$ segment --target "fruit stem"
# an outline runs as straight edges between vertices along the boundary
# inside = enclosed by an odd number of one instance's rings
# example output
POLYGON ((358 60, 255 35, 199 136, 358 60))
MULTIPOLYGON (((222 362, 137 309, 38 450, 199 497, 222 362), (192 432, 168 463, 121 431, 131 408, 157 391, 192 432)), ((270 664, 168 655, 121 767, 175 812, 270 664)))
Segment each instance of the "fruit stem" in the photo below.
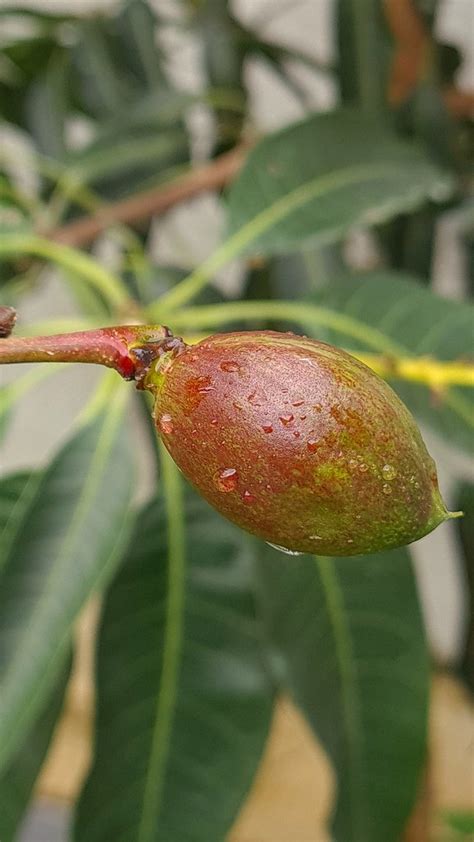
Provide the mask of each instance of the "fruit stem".
POLYGON ((169 351, 176 352, 184 348, 184 342, 172 336, 167 327, 155 325, 151 326, 135 325, 110 327, 93 330, 44 336, 28 337, 13 337, 8 335, 15 321, 15 312, 10 308, 2 308, 0 315, 0 332, 8 338, 0 338, 0 363, 55 362, 72 362, 98 364, 114 369, 126 380, 142 381, 154 359, 169 351))

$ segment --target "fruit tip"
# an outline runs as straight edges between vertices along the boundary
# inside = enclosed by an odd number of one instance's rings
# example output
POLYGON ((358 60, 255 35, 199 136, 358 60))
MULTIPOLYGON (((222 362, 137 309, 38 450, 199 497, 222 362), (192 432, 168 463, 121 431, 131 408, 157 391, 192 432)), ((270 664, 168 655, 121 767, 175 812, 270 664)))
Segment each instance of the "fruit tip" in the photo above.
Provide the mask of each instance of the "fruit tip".
POLYGON ((461 518, 465 516, 465 514, 463 511, 459 511, 453 512, 448 511, 447 514, 447 518, 450 519, 456 519, 461 518))

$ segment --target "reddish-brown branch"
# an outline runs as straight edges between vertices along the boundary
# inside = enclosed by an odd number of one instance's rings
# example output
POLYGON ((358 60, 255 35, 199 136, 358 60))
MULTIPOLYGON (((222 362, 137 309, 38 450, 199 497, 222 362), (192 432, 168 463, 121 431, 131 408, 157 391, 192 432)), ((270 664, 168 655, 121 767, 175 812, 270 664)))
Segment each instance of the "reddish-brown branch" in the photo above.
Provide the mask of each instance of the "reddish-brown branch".
POLYGON ((177 178, 172 183, 148 190, 103 207, 94 215, 82 218, 48 232, 49 238, 67 245, 75 247, 85 246, 96 238, 104 230, 116 223, 136 224, 155 215, 161 214, 180 202, 193 197, 207 190, 215 190, 223 187, 234 178, 244 161, 248 147, 242 144, 207 164, 196 167, 189 172, 177 178))
POLYGON ((115 369, 121 376, 128 380, 136 379, 144 364, 149 364, 150 359, 142 359, 152 350, 154 358, 158 355, 160 348, 167 349, 178 343, 182 344, 181 340, 174 339, 167 328, 159 326, 138 326, 133 325, 105 328, 95 330, 47 336, 29 337, 11 337, 0 340, 0 364, 34 362, 73 362, 98 364, 115 369))

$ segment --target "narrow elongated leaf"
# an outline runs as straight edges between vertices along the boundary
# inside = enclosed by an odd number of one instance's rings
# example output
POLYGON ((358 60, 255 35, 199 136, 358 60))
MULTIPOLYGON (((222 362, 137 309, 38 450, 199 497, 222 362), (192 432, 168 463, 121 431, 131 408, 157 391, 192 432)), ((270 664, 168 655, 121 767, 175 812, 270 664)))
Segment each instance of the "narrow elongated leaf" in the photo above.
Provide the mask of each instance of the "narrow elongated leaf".
POLYGON ((125 565, 110 588, 104 611, 98 655, 98 713, 95 763, 78 807, 75 839, 79 842, 198 842, 223 840, 249 788, 264 745, 272 710, 272 694, 260 657, 259 634, 252 591, 253 543, 193 494, 183 503, 180 477, 173 466, 175 477, 167 486, 167 500, 160 499, 141 514, 125 565))
POLYGON ((94 590, 106 581, 122 553, 129 529, 128 513, 132 488, 132 468, 123 420, 127 388, 121 384, 104 409, 64 447, 52 464, 43 474, 21 530, 14 532, 4 563, 0 593, 0 770, 5 768, 37 714, 63 662, 70 637, 71 626, 84 602, 94 590))
POLYGON ((38 489, 41 479, 41 473, 28 473, 24 472, 8 476, 0 480, 0 576, 3 567, 7 560, 11 547, 26 525, 28 511, 38 489))
POLYGON ((338 797, 333 824, 334 839, 341 842, 397 842, 413 802, 424 757, 429 670, 414 577, 407 551, 403 549, 384 554, 346 559, 305 557, 297 560, 285 558, 266 547, 260 566, 262 603, 268 626, 268 632, 284 683, 288 687, 325 747, 335 767, 338 779, 338 797))
POLYGON ((0 839, 4 842, 14 842, 18 839, 17 832, 31 797, 33 788, 46 756, 62 707, 69 674, 69 661, 60 670, 52 691, 43 704, 40 714, 29 730, 25 733, 25 737, 9 764, 0 775, 0 839))
MULTIPOLYGON (((383 355, 393 353, 432 357, 441 360, 463 360, 471 355, 474 318, 474 308, 466 302, 451 301, 440 298, 408 276, 386 271, 360 276, 347 276, 331 281, 318 297, 317 302, 347 316, 358 329, 359 337, 350 339, 342 331, 318 329, 313 334, 330 341, 357 350, 379 350, 383 355)), ((452 443, 472 451, 474 431, 474 389, 465 387, 447 387, 435 396, 428 386, 394 379, 392 383, 402 398, 416 415, 452 443)))
MULTIPOLYGON (((69 673, 69 664, 61 669, 53 690, 33 724, 10 762, 0 775, 0 839, 4 842, 13 842, 18 826, 28 802, 38 773, 45 757, 62 704, 69 673)), ((2 561, 6 560, 11 545, 27 524, 29 508, 34 504, 34 499, 41 480, 41 474, 24 472, 8 476, 0 480, 0 591, 2 586, 2 561)))
POLYGON ((320 244, 337 240, 353 225, 380 223, 403 211, 417 207, 428 197, 436 198, 446 195, 450 188, 450 178, 429 162, 424 153, 415 146, 399 139, 382 123, 375 118, 349 109, 323 115, 317 115, 266 138, 254 149, 229 193, 230 235, 236 235, 236 242, 232 244, 232 254, 257 252, 261 254, 286 253, 305 243, 320 244))

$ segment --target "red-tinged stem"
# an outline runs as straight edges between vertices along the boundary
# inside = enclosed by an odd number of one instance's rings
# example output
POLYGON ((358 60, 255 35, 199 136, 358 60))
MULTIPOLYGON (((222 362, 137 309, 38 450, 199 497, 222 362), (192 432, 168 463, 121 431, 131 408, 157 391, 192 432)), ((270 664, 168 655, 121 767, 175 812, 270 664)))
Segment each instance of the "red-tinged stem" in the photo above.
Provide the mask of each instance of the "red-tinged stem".
POLYGON ((95 330, 56 335, 24 338, 10 337, 0 339, 0 363, 47 362, 74 362, 99 364, 115 369, 125 380, 139 380, 143 375, 144 370, 153 360, 164 352, 184 346, 181 340, 175 339, 166 327, 158 326, 135 326, 131 325, 105 328, 95 330))

